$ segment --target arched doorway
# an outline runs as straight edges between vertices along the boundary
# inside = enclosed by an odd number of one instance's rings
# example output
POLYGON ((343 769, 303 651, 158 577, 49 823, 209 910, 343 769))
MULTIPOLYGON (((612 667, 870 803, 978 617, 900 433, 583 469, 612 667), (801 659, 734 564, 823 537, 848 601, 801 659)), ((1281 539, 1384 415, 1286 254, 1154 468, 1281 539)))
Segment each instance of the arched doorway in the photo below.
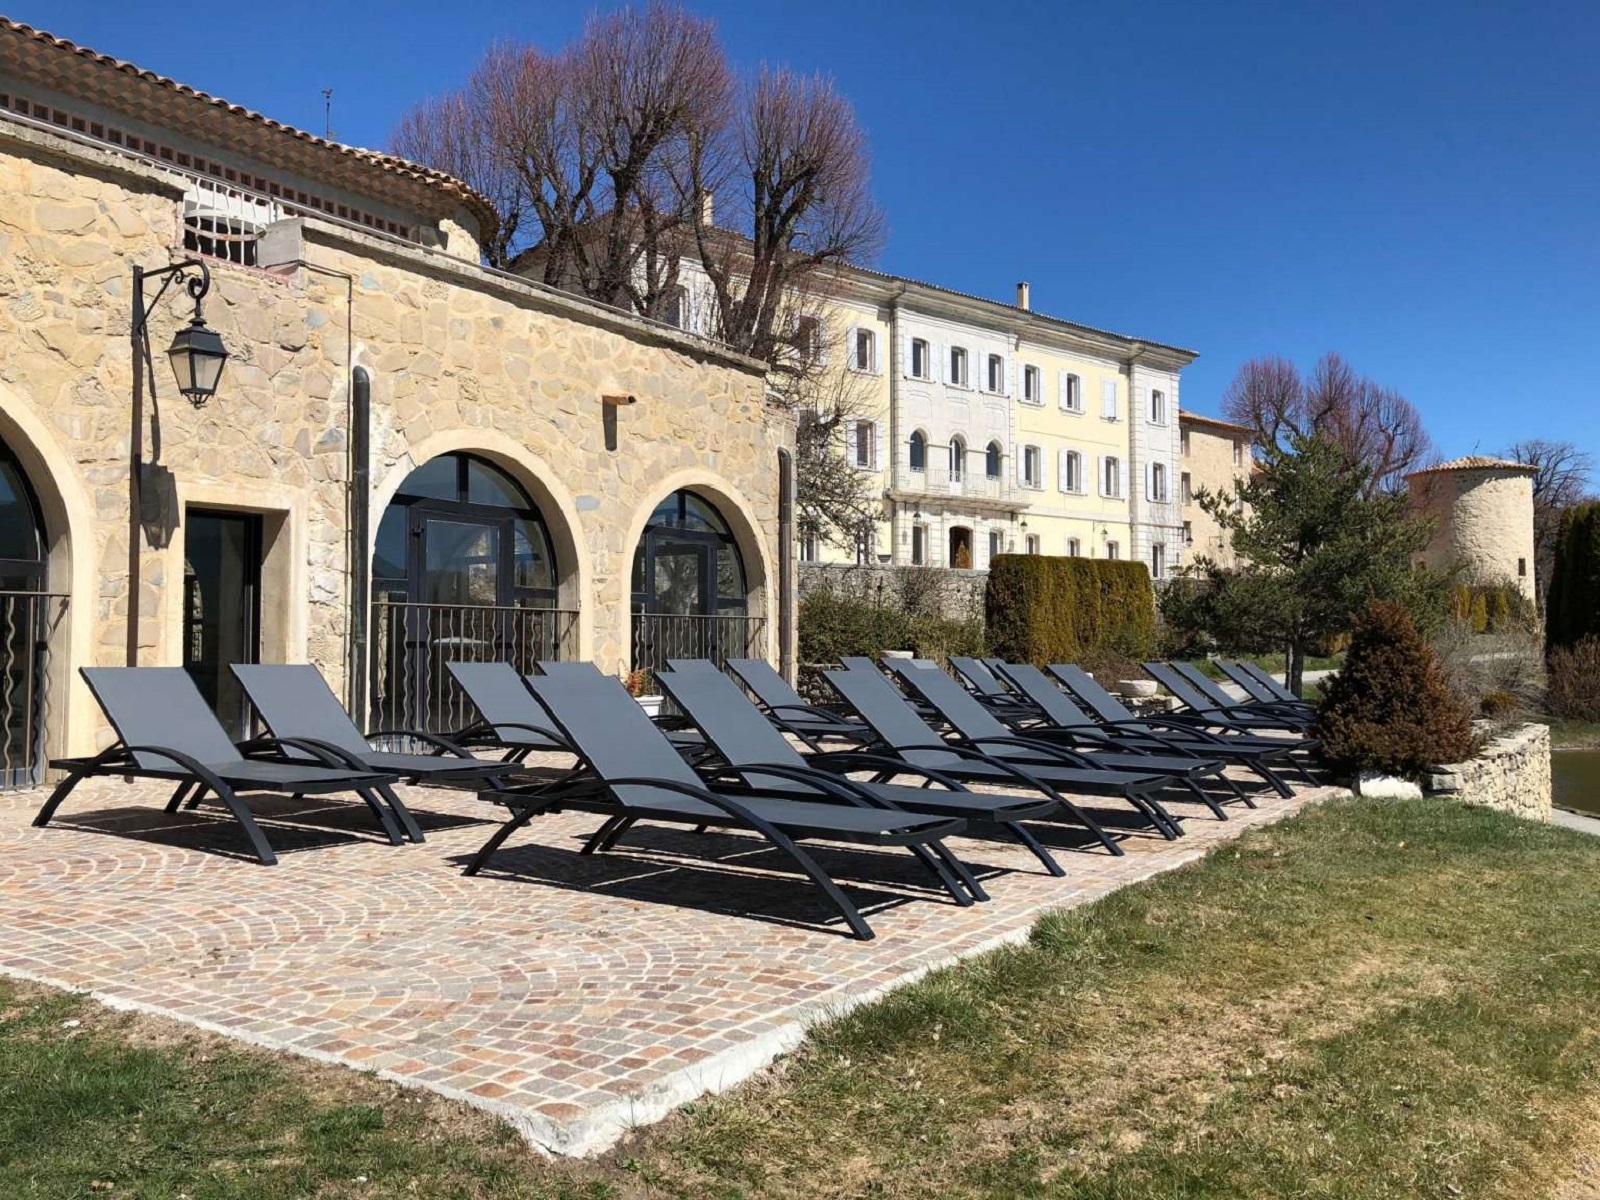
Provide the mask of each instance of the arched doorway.
POLYGON ((651 513, 636 549, 632 575, 632 662, 635 669, 655 670, 664 666, 669 658, 709 658, 723 663, 728 658, 760 656, 765 643, 765 618, 748 615, 749 588, 743 555, 729 525, 712 501, 691 490, 681 489, 664 498, 651 513))
POLYGON ((576 612, 558 608, 559 580, 549 530, 535 501, 511 475, 486 459, 467 453, 446 453, 423 463, 402 482, 378 524, 372 570, 373 606, 372 720, 377 728, 453 729, 473 716, 447 669, 451 661, 497 661, 531 672, 538 660, 567 657, 576 635, 576 612))
POLYGON ((947 566, 957 569, 970 569, 974 566, 972 531, 969 527, 953 526, 948 531, 948 551, 947 566))
POLYGON ((0 440, 0 788, 31 786, 41 779, 44 756, 49 629, 66 600, 48 593, 48 543, 39 500, 20 463, 7 445, 0 440))

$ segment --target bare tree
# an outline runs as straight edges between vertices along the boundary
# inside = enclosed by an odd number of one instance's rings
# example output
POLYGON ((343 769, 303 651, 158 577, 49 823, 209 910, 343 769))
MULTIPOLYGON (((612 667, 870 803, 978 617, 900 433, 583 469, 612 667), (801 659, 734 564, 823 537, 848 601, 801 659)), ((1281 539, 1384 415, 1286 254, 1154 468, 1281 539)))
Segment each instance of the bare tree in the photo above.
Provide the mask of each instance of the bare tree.
POLYGON ((404 114, 389 138, 392 153, 430 166, 461 179, 488 200, 499 218, 496 229, 482 231, 482 254, 489 265, 504 269, 527 237, 528 197, 522 178, 502 151, 495 123, 499 116, 494 104, 494 87, 502 71, 516 58, 517 50, 506 44, 492 46, 463 88, 424 100, 404 114))
POLYGON ((852 373, 816 371, 791 376, 789 397, 796 411, 796 525, 800 534, 842 547, 858 547, 882 515, 882 499, 873 473, 855 467, 850 443, 856 419, 874 419, 871 385, 852 373))
POLYGON ((1586 499, 1592 473, 1595 466, 1593 457, 1570 442, 1533 438, 1517 442, 1504 452, 1507 458, 1535 468, 1533 492, 1535 555, 1535 579, 1541 602, 1554 565, 1555 541, 1562 511, 1586 499))
POLYGON ((1294 364, 1280 357, 1255 358, 1242 366, 1223 397, 1223 409, 1228 418, 1252 428, 1260 445, 1283 447, 1290 440, 1320 435, 1340 446, 1350 460, 1370 469, 1371 490, 1394 490, 1401 486, 1405 473, 1421 465, 1431 445, 1416 407, 1400 393, 1361 375, 1341 356, 1331 352, 1319 360, 1309 376, 1302 376, 1294 364))
MULTIPOLYGON (((865 260, 876 252, 884 232, 882 215, 869 190, 869 149, 852 107, 826 77, 801 75, 782 68, 764 68, 745 90, 734 147, 706 155, 701 168, 727 170, 727 190, 735 200, 743 236, 730 238, 698 213, 695 228, 700 260, 715 294, 716 333, 726 344, 771 364, 781 374, 804 373, 816 356, 803 346, 795 353, 795 335, 816 317, 830 267, 865 260)), ((693 180, 695 194, 710 194, 712 181, 704 177, 693 180)))
POLYGON ((506 42, 492 46, 461 92, 419 105, 403 118, 392 140, 393 149, 465 178, 486 194, 503 216, 502 234, 486 252, 494 265, 506 265, 525 249, 520 265, 548 283, 658 319, 675 301, 686 254, 707 274, 711 296, 709 330, 733 348, 771 364, 777 382, 815 370, 818 356, 795 347, 797 334, 815 325, 830 266, 868 259, 882 239, 883 216, 870 195, 867 141, 850 105, 826 78, 766 67, 744 86, 735 87, 713 22, 661 2, 595 16, 576 43, 556 53, 506 42), (718 221, 711 198, 725 207, 718 221))

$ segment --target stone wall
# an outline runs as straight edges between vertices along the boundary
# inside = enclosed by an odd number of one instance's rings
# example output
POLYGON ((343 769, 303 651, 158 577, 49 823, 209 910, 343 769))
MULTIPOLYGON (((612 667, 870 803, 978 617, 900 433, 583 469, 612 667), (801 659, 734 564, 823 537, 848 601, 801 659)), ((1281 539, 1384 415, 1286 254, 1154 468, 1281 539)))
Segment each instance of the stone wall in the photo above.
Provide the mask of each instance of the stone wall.
MULTIPOLYGON (((184 508, 193 505, 249 510, 264 516, 262 658, 317 663, 337 690, 345 683, 351 563, 369 547, 351 546, 350 376, 357 365, 371 374, 371 527, 409 470, 441 453, 472 452, 498 462, 534 496, 550 529, 561 582, 560 606, 579 610, 577 652, 614 671, 626 664, 633 553, 652 508, 675 488, 696 488, 720 508, 741 544, 755 614, 766 614, 776 653, 778 450, 793 446, 792 418, 766 403, 760 366, 692 338, 544 288, 490 274, 474 263, 306 218, 285 232, 273 270, 213 262, 204 316, 232 352, 216 396, 199 411, 176 393, 163 351, 192 309, 176 288, 155 307, 149 324, 155 394, 147 397, 144 550, 138 638, 144 664, 181 662, 184 508), (617 409, 612 439, 601 396, 627 393, 638 403, 617 409)), ((50 588, 72 593, 70 627, 52 648, 58 670, 48 749, 82 751, 106 735, 75 667, 121 663, 129 609, 127 563, 130 271, 179 258, 181 184, 153 168, 40 133, 0 128, 0 432, 38 489, 51 549, 50 588)))
POLYGON ((962 620, 983 618, 988 572, 928 567, 804 563, 800 565, 797 576, 798 591, 802 598, 814 590, 828 588, 845 595, 866 597, 886 603, 903 603, 908 593, 950 618, 962 620))
POLYGON ((1529 723, 1492 738, 1479 757, 1467 762, 1440 767, 1423 780, 1428 793, 1453 796, 1471 804, 1481 804, 1533 820, 1549 821, 1552 806, 1551 743, 1549 727, 1529 723))

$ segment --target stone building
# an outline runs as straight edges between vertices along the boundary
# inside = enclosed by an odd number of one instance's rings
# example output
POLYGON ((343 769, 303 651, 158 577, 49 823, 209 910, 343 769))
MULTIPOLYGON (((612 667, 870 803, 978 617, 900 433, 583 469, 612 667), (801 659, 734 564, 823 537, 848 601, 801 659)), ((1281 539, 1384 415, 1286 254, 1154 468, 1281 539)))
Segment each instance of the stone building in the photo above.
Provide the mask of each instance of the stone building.
POLYGON ((1535 601, 1533 499, 1534 468, 1518 462, 1468 455, 1407 476, 1408 488, 1414 505, 1434 520, 1434 533, 1421 559, 1434 568, 1462 567, 1472 582, 1491 584, 1514 582, 1530 603, 1535 601))
POLYGON ((780 477, 791 473, 792 417, 768 403, 761 366, 694 334, 639 320, 480 266, 476 236, 493 213, 460 182, 391 157, 334 144, 15 23, 0 21, 0 609, 6 778, 26 782, 44 753, 85 752, 108 736, 76 668, 137 662, 186 666, 225 722, 242 729, 241 701, 227 668, 229 661, 312 661, 361 718, 445 724, 460 717, 443 662, 459 657, 591 659, 613 673, 675 653, 753 653, 779 659, 778 608, 789 575, 780 552, 780 477), (149 278, 135 557, 129 555, 134 274, 190 258, 189 279, 209 275, 202 316, 231 353, 214 398, 199 408, 178 392, 164 352, 195 307, 185 290, 149 278))
POLYGON ((1204 556, 1225 567, 1237 565, 1237 557, 1230 538, 1213 517, 1202 509, 1194 497, 1203 490, 1218 495, 1232 495, 1236 483, 1248 477, 1252 464, 1251 448, 1253 433, 1248 427, 1191 412, 1180 413, 1180 474, 1179 497, 1182 508, 1183 541, 1189 556, 1204 556))

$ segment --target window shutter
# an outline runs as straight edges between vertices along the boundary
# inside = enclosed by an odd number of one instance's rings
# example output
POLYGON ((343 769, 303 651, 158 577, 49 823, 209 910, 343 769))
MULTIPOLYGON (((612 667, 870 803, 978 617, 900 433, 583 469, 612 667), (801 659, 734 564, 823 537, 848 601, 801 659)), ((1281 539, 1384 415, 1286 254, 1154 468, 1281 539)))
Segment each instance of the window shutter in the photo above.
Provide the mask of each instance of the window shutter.
POLYGON ((1063 410, 1069 410, 1069 396, 1068 371, 1058 371, 1058 406, 1063 410))
POLYGON ((1026 449, 1023 447, 1019 447, 1016 456, 1017 483, 1021 486, 1025 486, 1026 482, 1026 449))
POLYGON ((846 354, 846 364, 850 369, 855 369, 857 365, 856 354, 856 337, 859 326, 851 325, 845 331, 844 347, 846 354))
POLYGON ((872 468, 880 471, 884 465, 883 442, 883 426, 881 422, 873 422, 873 457, 872 468))
POLYGON ((1146 487, 1146 498, 1150 501, 1155 501, 1155 495, 1153 464, 1146 463, 1144 472, 1146 487))
POLYGON ((1105 418, 1114 420, 1117 416, 1117 386, 1115 380, 1107 379, 1102 381, 1102 414, 1105 418))
POLYGON ((1063 449, 1058 451, 1058 468, 1057 472, 1058 492, 1069 492, 1069 451, 1063 449))
POLYGON ((912 376, 912 361, 909 335, 902 332, 899 336, 899 350, 902 376, 912 376))
POLYGON ((1096 457, 1097 492, 1100 496, 1104 497, 1108 495, 1105 485, 1106 473, 1106 457, 1102 455, 1096 457))

